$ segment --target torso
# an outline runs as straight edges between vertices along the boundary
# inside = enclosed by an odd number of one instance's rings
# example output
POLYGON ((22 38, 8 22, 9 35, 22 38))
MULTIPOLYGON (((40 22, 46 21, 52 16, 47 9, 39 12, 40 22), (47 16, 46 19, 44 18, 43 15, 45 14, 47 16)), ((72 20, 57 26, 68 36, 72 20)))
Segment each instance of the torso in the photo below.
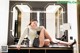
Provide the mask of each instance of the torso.
POLYGON ((41 27, 37 27, 37 29, 32 29, 29 25, 28 29, 29 27, 29 33, 28 37, 32 44, 34 39, 36 36, 40 36, 37 34, 37 31, 40 31, 42 27, 40 26, 41 27))

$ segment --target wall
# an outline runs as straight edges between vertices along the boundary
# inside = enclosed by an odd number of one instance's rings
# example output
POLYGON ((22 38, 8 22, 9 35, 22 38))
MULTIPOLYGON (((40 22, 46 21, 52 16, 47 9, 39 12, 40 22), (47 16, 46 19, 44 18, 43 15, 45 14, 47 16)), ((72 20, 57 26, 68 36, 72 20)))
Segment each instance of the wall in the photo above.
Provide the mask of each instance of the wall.
POLYGON ((9 11, 9 0, 1 0, 0 3, 0 46, 3 45, 7 45, 7 40, 8 28, 8 17, 9 13, 8 15, 9 11))
POLYGON ((17 20, 17 15, 18 13, 16 9, 15 8, 14 6, 13 11, 13 16, 12 27, 12 35, 14 36, 15 27, 14 29, 15 25, 14 27, 15 23, 15 20, 17 20))
MULTIPOLYGON (((46 23, 46 28, 51 38, 53 39, 55 38, 55 21, 54 13, 47 13, 46 16, 46 21, 47 25, 46 23), (54 38, 53 38, 53 37, 54 37, 54 38)), ((53 9, 52 8, 52 10, 53 10, 53 9)))
MULTIPOLYGON (((30 22, 30 13, 24 12, 22 12, 22 17, 21 22, 22 20, 21 25, 21 35, 22 35, 25 29, 30 22)), ((28 8, 27 10, 29 10, 28 8)))
MULTIPOLYGON (((76 3, 70 3, 66 6, 68 6, 67 10, 68 8, 68 23, 72 24, 71 25, 71 31, 70 29, 68 33, 69 37, 68 35, 68 41, 73 41, 75 38, 77 42, 73 47, 74 47, 74 53, 79 53, 78 50, 79 52, 78 47, 78 30, 77 26, 78 28, 77 23, 77 7, 76 3), (74 37, 73 38, 73 40, 70 40, 70 36, 74 37)), ((75 2, 77 1, 75 0, 74 0, 75 2)))
POLYGON ((26 5, 17 5, 17 6, 21 12, 21 35, 22 35, 25 29, 30 22, 29 23, 30 19, 30 14, 29 10, 30 12, 30 7, 26 5), (25 10, 26 10, 26 11, 25 12, 25 10))

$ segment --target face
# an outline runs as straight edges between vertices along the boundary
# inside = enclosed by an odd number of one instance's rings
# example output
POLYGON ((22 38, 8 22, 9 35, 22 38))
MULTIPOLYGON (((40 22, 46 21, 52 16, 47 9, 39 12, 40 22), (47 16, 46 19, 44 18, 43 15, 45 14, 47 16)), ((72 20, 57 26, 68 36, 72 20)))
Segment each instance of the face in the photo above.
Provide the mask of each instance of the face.
POLYGON ((31 27, 35 29, 37 28, 37 21, 32 21, 31 23, 31 27))

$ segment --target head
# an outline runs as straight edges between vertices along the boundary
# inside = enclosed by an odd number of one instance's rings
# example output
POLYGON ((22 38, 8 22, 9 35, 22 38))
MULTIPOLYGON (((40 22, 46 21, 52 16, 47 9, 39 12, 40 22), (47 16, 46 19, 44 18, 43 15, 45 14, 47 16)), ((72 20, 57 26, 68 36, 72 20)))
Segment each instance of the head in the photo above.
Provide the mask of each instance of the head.
POLYGON ((37 20, 31 20, 29 24, 31 27, 35 29, 36 27, 37 29, 37 22, 38 24, 37 20))

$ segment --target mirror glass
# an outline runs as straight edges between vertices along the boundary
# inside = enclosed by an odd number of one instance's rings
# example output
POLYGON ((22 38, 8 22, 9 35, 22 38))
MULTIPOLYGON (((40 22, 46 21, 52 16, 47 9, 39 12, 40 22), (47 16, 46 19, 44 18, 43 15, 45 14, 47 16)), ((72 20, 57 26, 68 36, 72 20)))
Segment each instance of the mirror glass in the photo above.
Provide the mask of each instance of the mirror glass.
MULTIPOLYGON (((30 22, 31 19, 35 19, 38 20, 38 26, 44 26, 52 39, 54 38, 55 39, 59 39, 60 41, 63 36, 64 34, 65 36, 64 31, 61 31, 60 26, 64 24, 65 23, 65 19, 67 23, 67 18, 65 17, 67 13, 65 13, 66 11, 64 7, 61 6, 63 5, 55 4, 49 4, 47 5, 46 3, 44 9, 43 6, 41 8, 37 6, 33 7, 32 9, 31 5, 30 7, 28 3, 28 5, 26 4, 17 4, 13 7, 12 5, 11 8, 12 9, 10 13, 10 17, 12 17, 11 22, 10 20, 11 24, 10 22, 11 26, 10 24, 11 29, 8 30, 10 30, 9 34, 10 32, 9 37, 12 36, 14 37, 13 42, 15 43, 11 43, 14 45, 17 44, 17 43, 19 39, 23 33, 25 29, 30 22), (43 7, 44 10, 42 10, 43 7)), ((35 4, 38 5, 38 4, 39 3, 35 4)), ((63 41, 65 41, 64 38, 63 41)), ((67 34, 66 31, 65 33, 67 34)))

